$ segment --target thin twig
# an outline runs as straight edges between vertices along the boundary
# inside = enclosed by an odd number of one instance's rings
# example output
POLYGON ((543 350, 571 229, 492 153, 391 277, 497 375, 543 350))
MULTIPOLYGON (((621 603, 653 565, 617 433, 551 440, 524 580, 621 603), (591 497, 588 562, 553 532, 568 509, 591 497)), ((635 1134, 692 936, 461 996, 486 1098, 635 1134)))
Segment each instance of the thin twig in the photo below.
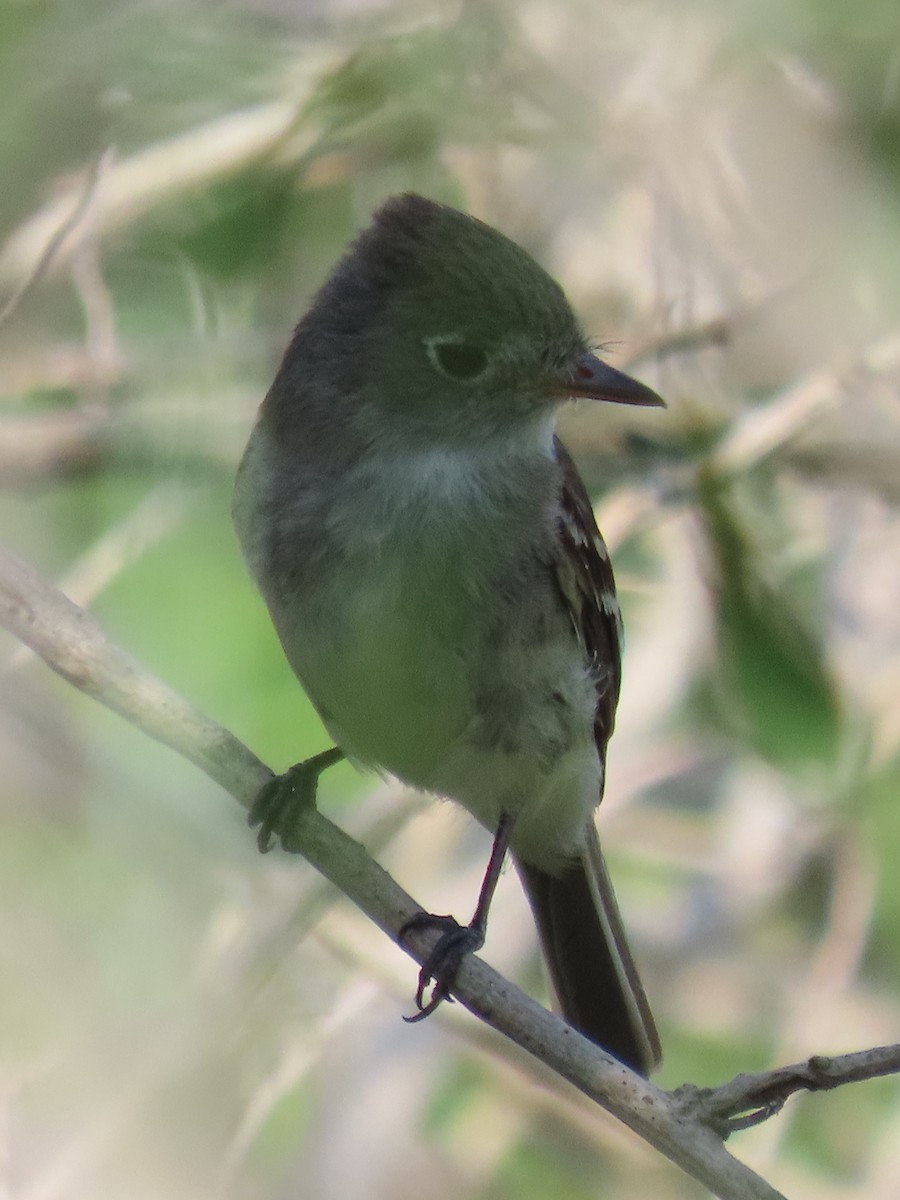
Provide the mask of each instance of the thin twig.
POLYGON ((900 1073, 900 1043, 837 1056, 815 1055, 806 1061, 754 1075, 740 1074, 728 1083, 714 1089, 699 1089, 687 1084, 675 1092, 693 1116, 699 1114, 726 1138, 733 1132, 759 1124, 778 1112, 792 1094, 802 1090, 812 1092, 830 1090, 847 1084, 900 1073))
POLYGON ((671 355, 692 352, 712 346, 723 346, 731 339, 738 314, 730 314, 716 317, 704 322, 663 333, 638 344, 621 362, 622 369, 631 370, 648 360, 659 361, 671 355))
POLYGON ((839 403, 842 391, 840 378, 832 371, 821 370, 790 387, 765 405, 749 410, 732 424, 708 459, 709 470, 722 477, 733 477, 746 473, 780 450, 798 434, 807 430, 813 423, 839 403))
POLYGON ((0 327, 8 321, 27 295, 37 284, 47 271, 66 240, 82 221, 88 211, 96 192, 102 169, 109 156, 109 149, 103 149, 89 164, 83 185, 76 197, 70 213, 64 217, 47 241, 28 275, 24 277, 0 309, 0 327))
POLYGON ((803 279, 797 278, 774 287, 763 296, 739 304, 731 311, 695 324, 664 332, 637 345, 620 364, 622 368, 630 370, 641 363, 651 360, 659 361, 672 355, 689 353, 711 347, 721 347, 728 343, 739 328, 798 288, 803 279))

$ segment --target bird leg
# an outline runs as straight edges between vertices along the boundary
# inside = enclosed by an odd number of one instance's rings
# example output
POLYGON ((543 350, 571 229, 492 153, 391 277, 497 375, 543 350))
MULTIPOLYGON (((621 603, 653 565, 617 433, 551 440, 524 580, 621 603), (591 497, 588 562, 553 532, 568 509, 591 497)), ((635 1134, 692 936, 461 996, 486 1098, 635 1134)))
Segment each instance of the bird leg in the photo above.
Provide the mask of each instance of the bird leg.
POLYGON ((279 836, 284 850, 297 853, 299 849, 294 840, 293 832, 303 809, 315 803, 319 775, 345 757, 340 747, 333 747, 293 766, 281 775, 276 776, 261 788, 250 808, 247 820, 251 827, 259 825, 257 843, 261 853, 267 853, 271 848, 273 835, 279 836))
POLYGON ((418 1011, 415 1015, 403 1019, 412 1024, 427 1017, 445 1000, 452 1002, 450 991, 460 966, 466 957, 480 949, 485 941, 488 914, 508 848, 515 817, 503 811, 500 817, 474 914, 468 925, 462 926, 451 915, 440 915, 421 912, 404 924, 399 933, 400 941, 411 930, 436 929, 441 931, 441 936, 425 960, 419 973, 415 1001, 418 1011), (426 1002, 425 993, 433 981, 434 986, 426 1002))

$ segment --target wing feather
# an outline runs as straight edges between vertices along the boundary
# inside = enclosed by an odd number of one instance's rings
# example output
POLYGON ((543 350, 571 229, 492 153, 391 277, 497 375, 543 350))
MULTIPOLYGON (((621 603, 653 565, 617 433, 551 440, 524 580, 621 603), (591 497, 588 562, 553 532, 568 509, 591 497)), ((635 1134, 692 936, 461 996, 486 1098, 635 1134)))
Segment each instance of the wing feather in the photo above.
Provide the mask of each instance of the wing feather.
POLYGON ((596 742, 601 761, 605 761, 606 747, 613 730, 621 676, 622 622, 609 555, 595 519, 590 499, 572 458, 559 440, 555 438, 554 449, 563 474, 558 527, 557 551, 553 564, 556 583, 587 665, 595 680, 597 696, 594 726, 596 742))

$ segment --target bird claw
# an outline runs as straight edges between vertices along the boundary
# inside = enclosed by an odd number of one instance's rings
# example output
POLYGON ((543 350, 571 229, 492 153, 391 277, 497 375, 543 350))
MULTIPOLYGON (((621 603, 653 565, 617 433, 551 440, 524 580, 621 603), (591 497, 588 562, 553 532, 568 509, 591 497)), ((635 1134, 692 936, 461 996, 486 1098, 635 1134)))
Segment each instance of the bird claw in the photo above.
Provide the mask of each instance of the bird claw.
POLYGON ((441 931, 441 935, 421 966, 415 995, 416 1013, 403 1019, 408 1023, 417 1023, 431 1014, 444 1002, 454 1002, 450 992, 459 969, 466 957, 480 949, 484 941, 484 930, 476 924, 463 926, 450 915, 429 914, 421 912, 404 924, 399 933, 400 941, 412 930, 436 929, 441 931), (433 982, 432 994, 426 1000, 426 993, 433 982))
POLYGON ((273 837, 278 836, 285 851, 298 852, 300 848, 294 833, 305 809, 315 806, 319 775, 340 756, 338 751, 326 751, 294 765, 281 775, 274 777, 260 789, 249 810, 247 821, 251 828, 258 825, 257 844, 261 853, 268 853, 272 846, 273 837))

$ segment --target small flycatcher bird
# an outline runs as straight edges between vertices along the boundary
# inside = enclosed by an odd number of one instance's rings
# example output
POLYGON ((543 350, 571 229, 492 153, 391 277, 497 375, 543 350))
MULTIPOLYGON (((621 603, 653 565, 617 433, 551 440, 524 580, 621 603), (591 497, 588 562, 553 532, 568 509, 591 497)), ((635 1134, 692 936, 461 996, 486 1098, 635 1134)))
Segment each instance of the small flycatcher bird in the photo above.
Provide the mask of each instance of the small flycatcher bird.
POLYGON ((268 607, 287 659, 337 744, 264 788, 250 816, 265 851, 274 832, 289 840, 292 804, 309 802, 322 769, 343 757, 459 803, 494 834, 493 852, 471 923, 422 914, 412 925, 437 925, 442 934, 419 976, 417 1020, 448 996, 461 959, 484 942, 489 905, 506 852, 511 850, 535 916, 552 981, 565 1019, 620 1060, 647 1074, 661 1057, 653 1018, 629 951, 592 818, 603 792, 605 760, 619 692, 621 620, 610 563, 582 480, 553 430, 559 408, 570 396, 652 407, 663 403, 654 391, 603 363, 592 353, 561 288, 523 249, 479 220, 415 194, 387 200, 332 273, 299 323, 261 410, 237 477, 233 516, 245 556, 268 607))

